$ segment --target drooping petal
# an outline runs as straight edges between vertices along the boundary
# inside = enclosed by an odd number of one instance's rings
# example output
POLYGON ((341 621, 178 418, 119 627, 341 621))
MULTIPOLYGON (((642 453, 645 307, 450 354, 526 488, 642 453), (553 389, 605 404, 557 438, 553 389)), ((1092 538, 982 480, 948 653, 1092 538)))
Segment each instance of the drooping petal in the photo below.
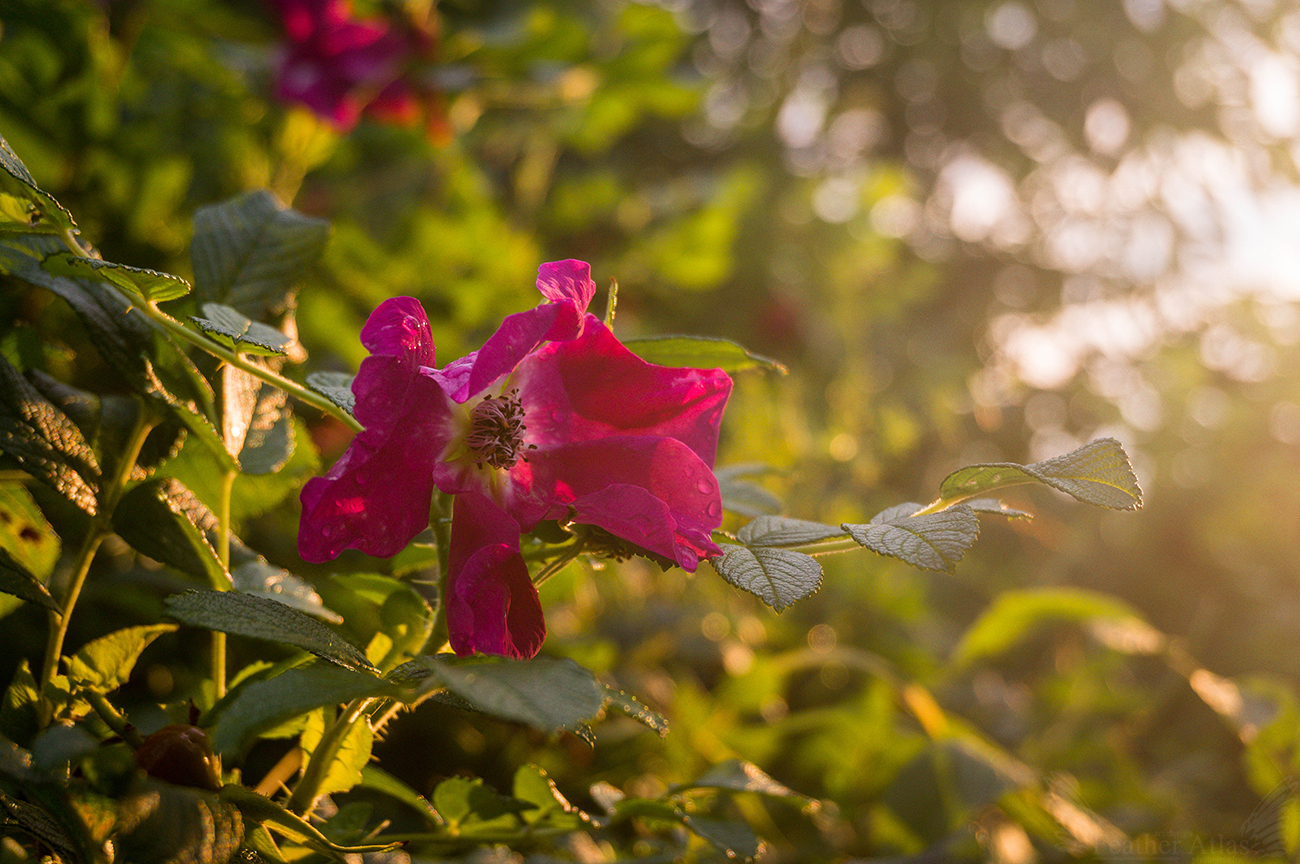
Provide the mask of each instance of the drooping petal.
MULTIPOLYGON (((577 513, 576 521, 600 526, 625 540, 678 563, 682 568, 694 571, 700 557, 715 555, 720 551, 711 539, 711 531, 721 524, 722 510, 719 486, 708 465, 686 445, 674 438, 640 437, 618 437, 568 444, 536 451, 529 459, 531 493, 539 500, 552 502, 542 518, 567 518, 571 506, 577 513), (663 503, 665 511, 652 506, 650 498, 663 503), (665 512, 672 521, 662 519, 665 512)), ((534 514, 511 511, 526 531, 536 524, 520 517, 534 514)))
POLYGON ((539 599, 520 552, 518 523, 485 496, 471 492, 456 496, 450 541, 447 587, 447 624, 452 647, 457 654, 483 653, 525 659, 535 656, 545 639, 545 623, 539 599))
POLYGON ((353 383, 356 417, 365 427, 326 475, 311 479, 303 488, 298 550, 305 560, 318 562, 335 558, 343 549, 354 548, 378 557, 393 556, 426 526, 433 487, 432 471, 452 432, 449 403, 439 384, 424 372, 423 362, 433 362, 434 350, 424 310, 412 298, 393 298, 376 309, 362 331, 362 341, 375 353, 364 360, 353 383))
POLYGON ((614 436, 663 436, 681 441, 709 466, 714 463, 721 419, 733 382, 723 371, 665 367, 647 363, 627 349, 597 318, 588 315, 582 334, 574 340, 548 344, 521 362, 516 378, 524 402, 530 441, 541 447, 560 442, 588 441, 614 436))

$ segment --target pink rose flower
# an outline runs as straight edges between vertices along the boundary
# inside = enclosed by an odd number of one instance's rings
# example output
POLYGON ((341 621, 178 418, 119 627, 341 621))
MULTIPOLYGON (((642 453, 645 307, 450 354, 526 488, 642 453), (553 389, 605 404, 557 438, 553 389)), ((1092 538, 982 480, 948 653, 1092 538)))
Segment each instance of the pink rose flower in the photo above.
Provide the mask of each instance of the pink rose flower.
POLYGON ((732 385, 724 371, 654 366, 631 354, 587 308, 595 291, 587 263, 569 260, 541 265, 537 286, 547 301, 532 310, 508 316, 481 349, 437 370, 427 317, 415 299, 394 297, 377 308, 361 332, 362 342, 371 352, 354 380, 355 415, 365 428, 325 476, 312 479, 303 489, 299 549, 305 560, 324 561, 351 547, 383 558, 397 553, 425 527, 434 488, 454 495, 448 580, 448 625, 454 651, 534 656, 545 634, 540 605, 520 553, 519 536, 547 519, 596 527, 659 560, 694 572, 700 558, 720 554, 710 535, 723 517, 719 489, 712 471, 721 416, 732 385))

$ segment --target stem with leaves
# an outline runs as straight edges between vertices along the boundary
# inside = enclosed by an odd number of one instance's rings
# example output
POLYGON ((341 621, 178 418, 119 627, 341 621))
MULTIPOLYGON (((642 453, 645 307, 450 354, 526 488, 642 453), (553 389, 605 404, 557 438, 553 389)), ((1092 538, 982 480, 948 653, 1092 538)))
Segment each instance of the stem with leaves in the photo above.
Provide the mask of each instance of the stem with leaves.
POLYGON ((43 688, 52 681, 57 672, 72 613, 83 587, 95 555, 102 542, 112 531, 112 515, 125 490, 131 474, 146 439, 159 420, 149 406, 141 401, 135 422, 122 454, 114 464, 114 469, 101 488, 95 514, 91 518, 86 534, 74 560, 71 578, 61 604, 61 611, 49 613, 49 633, 40 683, 43 688))
POLYGON ((371 707, 380 701, 379 697, 366 697, 354 700, 346 705, 344 709, 326 729, 305 767, 286 804, 288 810, 305 815, 312 809, 330 767, 348 735, 358 722, 369 722, 368 713, 371 707))

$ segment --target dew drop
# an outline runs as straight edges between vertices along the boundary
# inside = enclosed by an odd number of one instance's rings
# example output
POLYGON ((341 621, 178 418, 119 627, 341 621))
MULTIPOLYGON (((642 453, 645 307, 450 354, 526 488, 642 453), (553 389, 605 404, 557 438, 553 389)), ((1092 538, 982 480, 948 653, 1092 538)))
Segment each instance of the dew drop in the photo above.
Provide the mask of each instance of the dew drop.
POLYGON ((697 482, 696 487, 699 492, 707 494, 714 492, 714 484, 710 479, 702 477, 697 482))
POLYGON ((706 512, 710 518, 718 518, 721 516, 722 510, 720 503, 715 500, 709 502, 706 508, 706 512))

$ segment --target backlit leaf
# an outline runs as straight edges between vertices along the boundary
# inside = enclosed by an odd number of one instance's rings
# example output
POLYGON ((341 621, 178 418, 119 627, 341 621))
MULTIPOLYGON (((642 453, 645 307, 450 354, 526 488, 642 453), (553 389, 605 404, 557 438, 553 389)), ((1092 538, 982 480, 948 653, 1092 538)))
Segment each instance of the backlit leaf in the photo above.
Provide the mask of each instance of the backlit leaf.
POLYGON ((707 369, 719 368, 730 374, 755 369, 784 374, 788 371, 784 365, 774 360, 754 353, 734 342, 722 338, 682 335, 662 335, 624 340, 624 346, 647 362, 662 366, 707 369))
POLYGON ((163 302, 185 296, 190 290, 189 283, 180 277, 152 270, 114 263, 95 258, 90 258, 65 252, 57 252, 43 259, 41 265, 46 271, 55 276, 96 281, 111 285, 133 296, 148 302, 163 302))
POLYGON ((810 521, 772 515, 765 515, 756 518, 742 527, 737 534, 739 541, 749 547, 789 547, 806 545, 833 538, 844 537, 846 532, 843 528, 810 521))
POLYGON ((67 668, 68 678, 76 685, 102 693, 111 692, 126 683, 142 651, 158 637, 177 628, 171 624, 157 624, 126 628, 116 631, 86 644, 69 660, 67 668))
POLYGON ((323 395, 336 405, 349 413, 353 413, 355 406, 355 397, 352 391, 351 386, 354 376, 347 373, 335 372, 313 372, 306 376, 305 382, 309 388, 323 395))
POLYGON ((1136 509, 1142 506, 1142 495, 1126 453, 1116 439, 1107 438, 1093 441, 1067 454, 1024 466, 1011 463, 992 463, 969 466, 952 473, 942 482, 940 491, 943 499, 950 500, 972 497, 1010 486, 1033 482, 1041 482, 1086 503, 1117 509, 1136 509))
POLYGON ((27 168, 5 140, 0 137, 0 203, 0 224, 32 230, 52 230, 59 231, 76 228, 71 214, 49 194, 40 189, 27 168))
POLYGON ((890 508, 874 517, 869 523, 862 525, 845 524, 843 528, 860 544, 881 554, 897 558, 922 569, 950 572, 978 537, 979 521, 969 506, 958 504, 938 512, 917 516, 911 515, 921 509, 921 504, 907 503, 890 508))
POLYGON ((229 585, 229 576, 223 568, 209 538, 217 528, 217 519, 197 497, 174 478, 160 477, 138 484, 125 495, 113 515, 114 530, 132 547, 158 561, 176 568, 210 585, 229 585))
POLYGON ((1116 597, 1076 588, 1038 588, 1018 591, 1004 591, 967 630, 954 652, 953 662, 962 667, 976 660, 998 655, 1025 638, 1032 629, 1049 622, 1062 621, 1086 622, 1093 620, 1141 620, 1133 609, 1116 597))
POLYGON ((250 319, 237 310, 225 305, 209 302, 202 305, 203 316, 192 316, 191 320, 210 337, 236 351, 268 356, 283 355, 292 341, 285 334, 271 326, 250 319))
POLYGON ((57 612, 60 608, 43 584, 27 567, 4 547, 0 545, 0 591, 57 612))
POLYGON ((821 565, 809 555, 780 548, 758 547, 751 548, 729 544, 720 544, 723 555, 708 559, 714 570, 731 584, 754 595, 778 612, 794 603, 815 593, 821 586, 823 571, 821 565))

